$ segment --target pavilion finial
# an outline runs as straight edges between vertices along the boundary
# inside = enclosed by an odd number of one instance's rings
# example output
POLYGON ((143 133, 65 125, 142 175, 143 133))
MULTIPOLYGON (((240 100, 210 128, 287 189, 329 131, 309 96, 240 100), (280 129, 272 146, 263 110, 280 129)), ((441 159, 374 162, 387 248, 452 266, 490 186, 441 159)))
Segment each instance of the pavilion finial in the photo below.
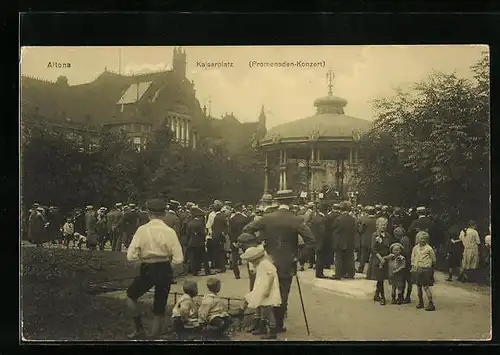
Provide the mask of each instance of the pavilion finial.
POLYGON ((326 75, 328 83, 328 96, 332 96, 333 94, 332 89, 333 85, 333 81, 335 77, 335 75, 332 70, 329 70, 326 75))

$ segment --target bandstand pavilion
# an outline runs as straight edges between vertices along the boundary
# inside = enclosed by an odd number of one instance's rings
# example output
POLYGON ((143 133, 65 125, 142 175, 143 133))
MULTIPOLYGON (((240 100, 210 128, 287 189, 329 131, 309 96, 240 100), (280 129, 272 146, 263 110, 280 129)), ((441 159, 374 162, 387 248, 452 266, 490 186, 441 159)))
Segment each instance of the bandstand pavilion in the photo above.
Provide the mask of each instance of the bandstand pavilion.
POLYGON ((257 147, 265 157, 264 200, 273 192, 287 190, 291 190, 306 200, 316 200, 320 198, 331 199, 356 199, 357 174, 363 154, 359 146, 359 140, 362 134, 368 131, 371 127, 372 122, 346 115, 344 110, 347 104, 345 99, 332 95, 332 88, 333 74, 330 70, 327 75, 328 81, 328 95, 315 100, 316 114, 312 116, 300 119, 277 126, 269 130, 266 136, 259 142, 257 147), (270 170, 275 170, 279 176, 279 183, 270 180, 270 170))

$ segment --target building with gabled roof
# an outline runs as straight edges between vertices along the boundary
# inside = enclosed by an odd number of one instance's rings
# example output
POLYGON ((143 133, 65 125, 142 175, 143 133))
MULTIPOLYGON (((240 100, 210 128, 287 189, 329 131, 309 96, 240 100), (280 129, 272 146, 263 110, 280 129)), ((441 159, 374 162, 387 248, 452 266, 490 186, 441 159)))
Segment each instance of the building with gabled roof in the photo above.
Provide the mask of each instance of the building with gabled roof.
POLYGON ((193 81, 186 79, 186 52, 181 48, 174 48, 174 52, 172 69, 135 75, 124 75, 106 70, 91 82, 78 85, 68 85, 67 79, 62 76, 55 82, 25 76, 21 77, 21 115, 23 120, 35 119, 42 120, 79 138, 84 147, 95 146, 102 132, 119 131, 127 132, 139 149, 145 144, 149 133, 160 128, 170 128, 176 141, 185 146, 195 148, 200 138, 221 139, 227 144, 230 151, 235 151, 251 141, 254 136, 265 137, 265 116, 256 123, 240 123, 235 117, 218 120, 207 115, 206 108, 202 109, 196 95, 193 81))

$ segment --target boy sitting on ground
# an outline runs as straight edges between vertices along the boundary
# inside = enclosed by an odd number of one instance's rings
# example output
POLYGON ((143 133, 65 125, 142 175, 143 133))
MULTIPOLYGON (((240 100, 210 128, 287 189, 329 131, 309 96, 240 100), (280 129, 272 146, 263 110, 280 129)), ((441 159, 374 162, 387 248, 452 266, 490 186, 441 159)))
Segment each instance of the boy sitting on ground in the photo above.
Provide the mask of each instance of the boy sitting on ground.
POLYGON ((186 281, 183 285, 184 294, 178 299, 172 310, 172 321, 175 333, 182 339, 186 334, 195 330, 199 329, 198 316, 195 303, 193 298, 198 295, 198 289, 196 281, 186 281))
POLYGON ((200 326, 209 326, 217 335, 221 335, 228 329, 232 322, 231 318, 228 313, 223 304, 222 301, 218 295, 221 288, 221 282, 219 279, 211 277, 207 281, 208 292, 204 296, 198 312, 198 319, 200 326))

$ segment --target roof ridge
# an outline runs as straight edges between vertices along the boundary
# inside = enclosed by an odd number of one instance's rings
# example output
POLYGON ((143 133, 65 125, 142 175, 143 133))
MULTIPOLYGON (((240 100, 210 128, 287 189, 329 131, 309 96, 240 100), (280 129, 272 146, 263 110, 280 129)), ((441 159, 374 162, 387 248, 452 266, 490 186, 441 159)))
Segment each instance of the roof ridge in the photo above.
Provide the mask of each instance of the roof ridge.
POLYGON ((39 81, 44 82, 51 83, 55 83, 55 81, 52 81, 46 78, 24 74, 23 75, 22 73, 21 78, 25 78, 39 81))

